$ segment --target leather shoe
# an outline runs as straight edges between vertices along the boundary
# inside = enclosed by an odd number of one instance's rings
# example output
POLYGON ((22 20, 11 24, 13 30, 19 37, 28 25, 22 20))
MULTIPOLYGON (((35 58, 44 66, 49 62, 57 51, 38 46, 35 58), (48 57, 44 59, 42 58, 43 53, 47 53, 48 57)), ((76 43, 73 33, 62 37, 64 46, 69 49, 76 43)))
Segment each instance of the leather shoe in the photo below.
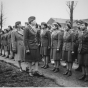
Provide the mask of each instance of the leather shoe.
POLYGON ((65 74, 64 72, 63 75, 67 75, 69 71, 70 70, 66 70, 65 74))
POLYGON ((87 75, 83 75, 78 79, 80 80, 84 80, 86 76, 87 75))
POLYGON ((57 68, 53 71, 56 73, 59 72, 59 68, 57 68))
POLYGON ((2 55, 2 57, 5 57, 5 55, 2 55))
POLYGON ((44 66, 44 70, 45 69, 49 68, 49 65, 45 65, 47 66, 44 66))
POLYGON ((84 80, 86 82, 88 82, 88 76, 87 74, 84 80))
POLYGON ((44 65, 42 66, 40 67, 43 68, 46 66, 44 65))
POLYGON ((80 65, 77 69, 74 70, 77 71, 82 72, 82 69, 80 65))
POLYGON ((68 77, 72 75, 72 71, 68 71, 67 77, 68 75, 68 77))
POLYGON ((56 68, 54 67, 55 68, 51 69, 51 71, 55 71, 56 68))

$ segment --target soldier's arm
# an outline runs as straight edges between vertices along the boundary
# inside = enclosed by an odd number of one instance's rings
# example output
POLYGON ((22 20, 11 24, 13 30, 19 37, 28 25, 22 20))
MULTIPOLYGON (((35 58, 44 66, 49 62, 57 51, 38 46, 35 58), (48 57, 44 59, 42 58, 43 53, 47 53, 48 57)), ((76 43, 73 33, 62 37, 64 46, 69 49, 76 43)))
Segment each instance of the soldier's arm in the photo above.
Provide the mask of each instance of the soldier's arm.
POLYGON ((28 38, 29 33, 27 28, 25 28, 24 31, 24 42, 25 50, 29 50, 28 43, 28 42, 29 38, 28 40, 29 36, 28 38))
POLYGON ((58 40, 57 49, 60 49, 61 44, 63 36, 62 37, 62 33, 59 32, 58 35, 58 40))
POLYGON ((51 34, 49 30, 47 33, 48 36, 49 46, 50 48, 51 46, 51 34))
POLYGON ((16 39, 15 32, 14 30, 11 34, 11 38, 12 48, 13 51, 16 51, 17 47, 16 39))

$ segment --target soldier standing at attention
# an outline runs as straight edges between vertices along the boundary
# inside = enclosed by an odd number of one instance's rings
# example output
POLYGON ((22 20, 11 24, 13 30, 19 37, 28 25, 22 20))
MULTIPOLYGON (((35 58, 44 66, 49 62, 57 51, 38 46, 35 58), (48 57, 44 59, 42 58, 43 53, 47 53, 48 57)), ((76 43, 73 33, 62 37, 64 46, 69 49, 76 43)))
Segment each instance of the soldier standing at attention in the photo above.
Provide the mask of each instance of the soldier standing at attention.
POLYGON ((86 83, 88 80, 88 36, 87 23, 82 22, 84 23, 81 24, 82 32, 83 30, 81 37, 80 36, 80 41, 81 41, 78 48, 78 62, 80 66, 81 64, 82 68, 82 76, 78 79, 80 80, 84 80, 86 83))
POLYGON ((2 29, 1 34, 1 44, 0 55, 2 55, 2 51, 4 48, 3 43, 3 39, 4 31, 2 29))
POLYGON ((11 38, 11 33, 14 31, 12 27, 10 26, 8 26, 9 33, 8 36, 8 47, 10 54, 9 58, 12 59, 14 59, 14 55, 12 51, 12 47, 11 38))
POLYGON ((51 49, 52 49, 51 53, 51 57, 54 59, 55 65, 54 69, 52 69, 52 71, 57 72, 59 72, 59 68, 61 56, 62 50, 62 44, 63 36, 61 31, 60 30, 61 25, 58 23, 59 24, 55 23, 52 25, 53 32, 51 34, 51 49))
POLYGON ((4 53, 2 56, 3 57, 7 56, 5 55, 7 48, 7 34, 8 30, 6 29, 4 29, 3 41, 4 51, 3 49, 4 53))
POLYGON ((49 67, 48 63, 49 61, 49 55, 50 55, 49 51, 51 43, 51 36, 49 31, 47 27, 47 24, 44 22, 42 22, 41 25, 41 30, 40 34, 41 38, 41 47, 40 54, 41 54, 44 61, 44 65, 41 67, 45 69, 49 67))
POLYGON ((71 26, 72 25, 68 24, 66 25, 66 29, 64 33, 63 40, 63 49, 61 50, 63 50, 62 54, 62 58, 65 62, 66 60, 66 72, 62 74, 64 75, 71 76, 72 74, 72 68, 73 62, 72 53, 74 53, 73 48, 73 35, 71 30, 71 26))

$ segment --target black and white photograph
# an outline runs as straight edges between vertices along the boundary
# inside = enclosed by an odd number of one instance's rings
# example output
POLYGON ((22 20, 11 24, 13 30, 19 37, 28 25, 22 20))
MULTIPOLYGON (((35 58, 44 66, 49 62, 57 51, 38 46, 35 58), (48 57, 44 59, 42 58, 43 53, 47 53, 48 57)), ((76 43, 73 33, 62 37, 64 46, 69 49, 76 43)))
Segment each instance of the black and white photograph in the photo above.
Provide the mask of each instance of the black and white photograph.
POLYGON ((88 9, 88 0, 0 0, 0 87, 88 87, 88 9))

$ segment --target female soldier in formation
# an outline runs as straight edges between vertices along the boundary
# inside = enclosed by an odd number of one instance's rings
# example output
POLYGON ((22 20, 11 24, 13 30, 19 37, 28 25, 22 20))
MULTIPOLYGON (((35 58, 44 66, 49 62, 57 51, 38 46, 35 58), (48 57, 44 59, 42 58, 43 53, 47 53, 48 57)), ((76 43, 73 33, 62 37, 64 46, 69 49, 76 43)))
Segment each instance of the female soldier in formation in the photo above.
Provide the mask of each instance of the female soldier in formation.
POLYGON ((22 71, 22 69, 21 62, 24 61, 24 48, 23 35, 23 30, 21 28, 21 22, 19 21, 18 20, 15 24, 15 32, 14 30, 11 34, 11 38, 12 46, 13 53, 15 53, 15 61, 19 61, 18 62, 20 68, 20 71, 22 71))
POLYGON ((33 73, 36 73, 34 74, 38 73, 38 63, 40 60, 39 46, 37 39, 37 32, 36 27, 36 23, 35 19, 37 19, 33 16, 32 16, 28 18, 28 24, 29 22, 28 28, 27 26, 24 30, 24 38, 25 52, 25 61, 28 62, 29 62, 29 75, 32 76, 33 76, 33 73), (32 62, 35 62, 35 67, 34 72, 32 72, 32 62))
POLYGON ((72 74, 72 70, 71 72, 72 68, 73 60, 72 58, 73 48, 72 44, 73 46, 73 40, 72 35, 73 35, 71 31, 71 25, 69 24, 67 24, 66 29, 64 33, 63 40, 63 48, 62 57, 65 62, 66 60, 66 67, 67 65, 66 72, 63 74, 66 75, 71 76, 72 74))
POLYGON ((61 25, 56 23, 54 23, 52 27, 53 31, 51 34, 51 49, 52 47, 51 55, 53 56, 50 56, 54 59, 55 65, 55 66, 53 70, 54 72, 58 72, 59 70, 59 66, 61 57, 62 47, 62 42, 63 36, 60 30, 61 25))
POLYGON ((3 41, 4 47, 4 53, 3 57, 5 57, 6 56, 7 46, 8 45, 7 40, 7 36, 8 30, 6 29, 4 29, 3 41))
POLYGON ((3 39, 4 31, 2 29, 1 34, 1 44, 0 55, 2 55, 2 51, 4 48, 3 43, 3 39))
POLYGON ((79 65, 83 66, 82 67, 82 76, 78 79, 81 80, 88 81, 88 36, 87 23, 82 23, 81 27, 82 29, 82 35, 80 37, 80 43, 78 49, 78 54, 79 52, 78 57, 78 61, 79 65))
POLYGON ((10 26, 8 26, 8 32, 9 30, 8 37, 8 49, 9 57, 10 59, 14 59, 14 55, 12 51, 12 47, 11 38, 11 34, 13 30, 14 29, 10 26))
POLYGON ((40 54, 41 54, 44 61, 44 65, 41 67, 45 69, 49 67, 48 63, 49 59, 49 55, 50 55, 49 51, 51 42, 51 38, 50 33, 48 30, 47 25, 45 22, 42 22, 41 25, 41 30, 40 34, 41 38, 41 49, 40 54))

